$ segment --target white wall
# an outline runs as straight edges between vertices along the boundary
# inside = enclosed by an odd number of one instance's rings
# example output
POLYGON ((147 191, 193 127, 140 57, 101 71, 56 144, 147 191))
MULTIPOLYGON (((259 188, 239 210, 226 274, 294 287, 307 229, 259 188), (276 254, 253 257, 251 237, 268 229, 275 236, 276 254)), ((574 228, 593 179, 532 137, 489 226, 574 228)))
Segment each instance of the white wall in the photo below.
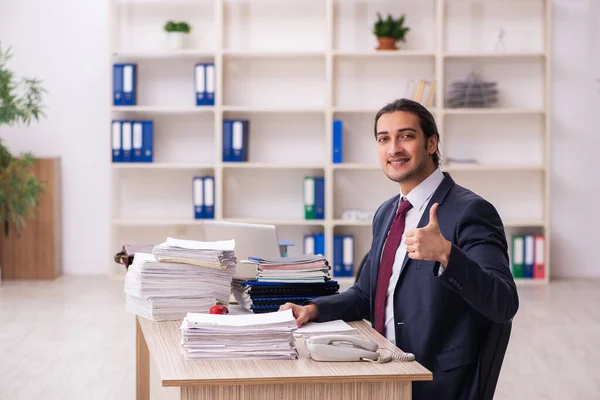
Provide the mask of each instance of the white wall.
POLYGON ((46 99, 47 119, 26 129, 1 129, 0 136, 13 152, 31 151, 38 156, 61 156, 63 185, 63 246, 64 272, 80 274, 106 274, 108 254, 114 250, 108 247, 108 166, 106 127, 110 117, 108 106, 110 101, 107 21, 108 2, 104 0, 87 1, 63 0, 46 1, 42 0, 0 0, 0 39, 3 47, 12 46, 14 56, 9 65, 18 75, 40 78, 48 92, 46 99))
MULTIPOLYGON (((105 259, 115 251, 108 243, 109 191, 108 179, 107 130, 110 76, 107 23, 108 1, 54 0, 51 6, 40 0, 2 1, 0 20, 0 38, 4 45, 12 44, 15 56, 10 66, 21 75, 40 77, 50 93, 47 98, 48 119, 27 129, 3 129, 0 134, 12 151, 30 150, 39 156, 61 156, 63 168, 63 189, 64 269, 66 273, 106 273, 105 259)), ((593 45, 597 53, 598 45, 592 41, 592 16, 598 13, 597 0, 554 0, 553 100, 552 177, 552 277, 600 276, 600 269, 595 268, 593 248, 597 245, 597 228, 600 224, 600 213, 593 211, 594 199, 600 197, 600 179, 589 168, 593 166, 600 142, 595 116, 600 104, 592 66, 600 72, 600 64, 589 55, 593 45)))

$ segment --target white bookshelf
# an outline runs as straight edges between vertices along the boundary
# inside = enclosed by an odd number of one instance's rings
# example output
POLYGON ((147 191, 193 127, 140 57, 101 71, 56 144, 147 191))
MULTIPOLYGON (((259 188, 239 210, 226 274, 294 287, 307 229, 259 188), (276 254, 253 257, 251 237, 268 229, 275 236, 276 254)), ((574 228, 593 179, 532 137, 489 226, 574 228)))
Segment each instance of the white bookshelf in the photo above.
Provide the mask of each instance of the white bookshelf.
MULTIPOLYGON (((395 98, 404 97, 408 83, 415 79, 436 80, 436 97, 430 108, 440 129, 442 160, 477 158, 475 166, 446 161, 442 166, 458 182, 491 200, 502 216, 508 236, 520 233, 544 234, 546 238, 546 280, 525 284, 547 284, 550 270, 549 169, 550 99, 550 6, 547 0, 508 1, 478 0, 373 1, 369 0, 293 0, 286 2, 271 0, 111 0, 109 66, 111 74, 114 61, 138 63, 138 104, 130 107, 110 107, 112 119, 139 118, 154 120, 154 163, 111 163, 111 250, 116 252, 123 243, 157 242, 169 235, 194 238, 202 222, 193 218, 191 182, 193 175, 215 176, 215 218, 221 220, 276 224, 280 238, 295 241, 291 254, 301 253, 303 234, 325 232, 327 258, 333 259, 333 233, 349 233, 355 235, 355 268, 371 245, 371 221, 342 219, 345 210, 374 212, 384 200, 398 193, 398 186, 384 176, 378 164, 373 135, 373 118, 379 108, 395 98), (466 78, 471 71, 498 82, 500 92, 498 105, 483 109, 447 108, 445 92, 453 80, 466 78), (250 119, 249 159, 248 163, 222 163, 222 120, 228 118, 250 119), (397 52, 377 52, 372 27, 377 12, 404 15, 411 30, 397 52), (304 220, 302 197, 303 177, 307 175, 325 176, 326 205, 325 220, 304 220), (198 107, 194 105, 193 67, 196 62, 215 62, 216 82, 215 107, 198 107), (188 21, 193 28, 184 50, 169 50, 162 27, 168 19, 188 21), (332 164, 332 120, 341 119, 344 125, 344 163, 332 164), (504 52, 494 50, 495 32, 500 26, 506 30, 504 52)), ((111 274, 118 270, 111 259, 111 274)))

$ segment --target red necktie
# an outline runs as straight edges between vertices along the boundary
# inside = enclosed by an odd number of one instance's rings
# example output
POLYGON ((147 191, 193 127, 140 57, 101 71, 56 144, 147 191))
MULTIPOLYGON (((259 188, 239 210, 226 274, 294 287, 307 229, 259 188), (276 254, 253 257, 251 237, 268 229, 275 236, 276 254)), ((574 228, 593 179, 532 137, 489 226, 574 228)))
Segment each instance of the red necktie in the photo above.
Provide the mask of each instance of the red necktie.
POLYGON ((405 229, 405 221, 407 212, 413 207, 408 200, 402 199, 399 207, 391 226, 384 246, 379 268, 376 287, 374 311, 375 317, 375 329, 381 334, 385 336, 385 313, 387 293, 396 253, 405 229))

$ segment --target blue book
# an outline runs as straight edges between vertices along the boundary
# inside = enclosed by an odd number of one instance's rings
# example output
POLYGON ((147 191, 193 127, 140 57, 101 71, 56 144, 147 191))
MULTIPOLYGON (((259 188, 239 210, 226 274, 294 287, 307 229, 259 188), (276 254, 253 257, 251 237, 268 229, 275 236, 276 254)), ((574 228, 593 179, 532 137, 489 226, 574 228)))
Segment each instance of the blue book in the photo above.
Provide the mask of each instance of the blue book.
POLYGON ((214 211, 215 213, 214 206, 215 199, 214 192, 214 177, 208 176, 204 178, 204 218, 210 219, 214 219, 214 211))
POLYGON ((113 120, 111 128, 112 148, 112 162, 122 162, 122 152, 121 121, 113 120))
POLYGON ((122 162, 133 162, 133 153, 132 149, 133 133, 132 121, 126 121, 122 121, 121 128, 121 133, 122 155, 122 162))
POLYGON ((523 274, 523 278, 534 278, 534 235, 524 235, 524 255, 523 274))
POLYGON ((315 238, 315 254, 317 255, 319 254, 325 256, 325 237, 324 233, 314 234, 315 238))
POLYGON ((314 193, 315 197, 314 201, 315 209, 315 219, 321 220, 325 219, 325 192, 324 177, 314 177, 315 185, 315 189, 314 193))
POLYGON ((131 121, 132 125, 132 148, 133 154, 130 161, 137 162, 141 162, 142 160, 143 131, 143 125, 141 121, 131 121))
POLYGON ((204 63, 196 63, 194 72, 195 88, 196 105, 200 106, 203 105, 207 105, 206 86, 206 71, 204 63))
POLYGON ((333 251, 334 249, 333 262, 333 275, 336 277, 340 276, 344 276, 343 273, 343 235, 334 235, 334 244, 333 251))
POLYGON ((141 162, 146 162, 150 163, 153 162, 153 120, 142 120, 143 129, 142 152, 141 162))
POLYGON ((118 106, 123 105, 123 64, 114 64, 113 67, 113 105, 118 106))
POLYGON ((204 178, 197 176, 193 178, 192 192, 192 196, 194 208, 194 219, 200 219, 204 218, 204 178))
POLYGON ((132 106, 137 104, 137 64, 123 64, 123 77, 122 84, 123 88, 122 105, 132 106))
POLYGON ((233 120, 223 120, 223 145, 222 152, 223 150, 222 161, 224 162, 228 162, 232 161, 232 155, 233 157, 232 148, 232 130, 233 120))
POLYGON ((342 130, 343 124, 342 120, 333 120, 333 147, 332 162, 338 164, 343 162, 343 151, 342 153, 343 145, 343 132, 342 130))
POLYGON ((234 120, 232 123, 232 139, 231 143, 232 147, 232 161, 239 162, 244 162, 248 161, 248 151, 249 121, 245 120, 234 120))
POLYGON ((306 235, 304 235, 304 239, 303 244, 304 245, 303 249, 303 253, 306 254, 315 254, 315 236, 310 234, 306 235))
POLYGON ((214 63, 206 63, 205 66, 205 84, 206 93, 205 95, 206 101, 205 105, 214 106, 215 102, 215 68, 214 63))
POLYGON ((352 235, 343 235, 343 270, 341 276, 345 276, 349 277, 353 276, 354 264, 354 239, 352 235))

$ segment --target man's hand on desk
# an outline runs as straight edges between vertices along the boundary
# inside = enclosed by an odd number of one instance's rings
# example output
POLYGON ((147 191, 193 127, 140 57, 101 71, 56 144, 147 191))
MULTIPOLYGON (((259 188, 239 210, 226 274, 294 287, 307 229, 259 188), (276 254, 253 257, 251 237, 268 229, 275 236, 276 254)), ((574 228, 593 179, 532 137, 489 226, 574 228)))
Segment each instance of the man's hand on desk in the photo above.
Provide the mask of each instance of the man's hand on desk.
POLYGON ((318 310, 316 304, 311 304, 304 306, 300 306, 293 303, 288 302, 280 306, 279 311, 283 311, 291 309, 295 318, 296 318, 297 323, 298 328, 307 322, 312 320, 316 320, 318 316, 318 310))

